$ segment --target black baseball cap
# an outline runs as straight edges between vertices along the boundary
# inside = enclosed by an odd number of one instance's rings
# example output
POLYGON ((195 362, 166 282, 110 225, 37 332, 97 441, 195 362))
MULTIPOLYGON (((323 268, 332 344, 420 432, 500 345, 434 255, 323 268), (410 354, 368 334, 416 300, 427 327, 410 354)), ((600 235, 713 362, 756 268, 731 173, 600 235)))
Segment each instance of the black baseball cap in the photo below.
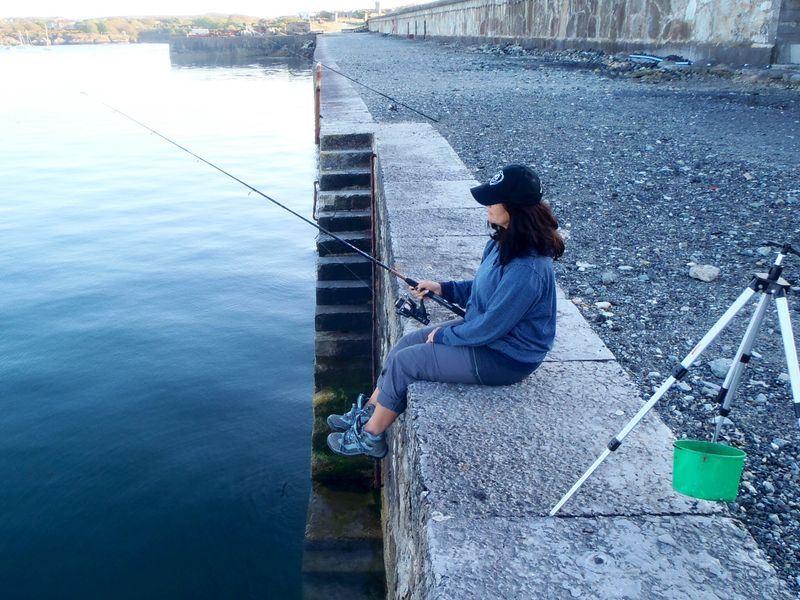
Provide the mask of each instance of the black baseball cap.
POLYGON ((543 190, 539 175, 526 165, 513 164, 505 167, 484 184, 471 188, 471 193, 477 202, 486 206, 502 203, 507 205, 524 206, 532 206, 541 202, 543 190))

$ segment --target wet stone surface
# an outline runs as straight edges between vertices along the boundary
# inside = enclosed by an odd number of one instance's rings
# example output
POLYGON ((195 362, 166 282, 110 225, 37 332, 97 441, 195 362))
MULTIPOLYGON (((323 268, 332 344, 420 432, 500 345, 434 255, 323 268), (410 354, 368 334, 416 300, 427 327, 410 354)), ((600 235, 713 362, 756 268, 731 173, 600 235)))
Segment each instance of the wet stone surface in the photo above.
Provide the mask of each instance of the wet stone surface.
MULTIPOLYGON (((542 176, 546 194, 568 235, 567 252, 558 265, 559 284, 632 378, 644 398, 652 392, 747 286, 754 271, 767 271, 776 253, 767 241, 800 243, 800 172, 797 147, 800 140, 800 96, 795 85, 759 73, 726 69, 648 69, 589 53, 535 53, 463 47, 353 33, 326 40, 344 72, 439 119, 433 126, 446 138, 478 181, 488 179, 503 163, 522 162, 535 166, 542 176), (710 265, 719 269, 719 276, 708 282, 690 277, 691 266, 710 265)), ((742 520, 783 578, 798 592, 800 571, 800 441, 793 414, 786 366, 775 311, 771 308, 721 440, 749 453, 738 501, 729 505, 732 516, 742 520)), ((711 370, 713 360, 733 357, 751 313, 748 307, 693 366, 682 388, 668 392, 656 409, 677 437, 711 439, 717 407, 714 397, 723 379, 711 370)), ((423 118, 363 89, 358 90, 378 123, 420 122, 423 118)), ((796 342, 800 339, 800 301, 796 286, 789 298, 796 342)), ((800 258, 788 257, 784 277, 796 285, 800 282, 800 258)), ((435 277, 439 266, 431 264, 423 275, 435 277)), ((411 251, 399 261, 411 262, 411 251)))

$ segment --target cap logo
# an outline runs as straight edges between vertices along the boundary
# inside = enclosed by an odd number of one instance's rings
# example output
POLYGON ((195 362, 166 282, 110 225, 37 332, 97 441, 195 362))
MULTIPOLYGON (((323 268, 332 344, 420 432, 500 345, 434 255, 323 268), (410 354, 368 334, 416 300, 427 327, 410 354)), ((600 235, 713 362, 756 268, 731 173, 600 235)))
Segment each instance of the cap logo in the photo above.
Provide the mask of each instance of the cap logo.
POLYGON ((489 182, 488 182, 491 187, 500 183, 504 180, 504 172, 500 171, 491 178, 489 182))

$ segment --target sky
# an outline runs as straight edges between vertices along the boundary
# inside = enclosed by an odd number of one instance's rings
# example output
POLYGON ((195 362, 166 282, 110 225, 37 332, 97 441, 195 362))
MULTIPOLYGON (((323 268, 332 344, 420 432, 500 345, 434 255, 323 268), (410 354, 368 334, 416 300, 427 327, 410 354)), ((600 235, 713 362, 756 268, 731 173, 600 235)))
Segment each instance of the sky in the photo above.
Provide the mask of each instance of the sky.
MULTIPOLYGON (((271 17, 309 12, 364 9, 374 9, 376 0, 180 0, 24 0, 4 1, 0 7, 0 18, 21 17, 59 17, 81 19, 109 16, 194 15, 209 13, 236 14, 263 17, 271 17)), ((387 9, 402 5, 415 4, 414 0, 397 1, 381 0, 381 9, 387 9)), ((421 0, 416 3, 422 3, 427 0, 421 0)))

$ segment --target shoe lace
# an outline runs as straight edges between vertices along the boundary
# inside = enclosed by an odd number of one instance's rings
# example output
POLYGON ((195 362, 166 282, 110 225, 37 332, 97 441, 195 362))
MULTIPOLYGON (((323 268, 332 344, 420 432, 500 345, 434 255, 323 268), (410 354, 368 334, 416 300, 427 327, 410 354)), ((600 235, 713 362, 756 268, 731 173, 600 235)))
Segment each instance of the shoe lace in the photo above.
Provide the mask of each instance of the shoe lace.
POLYGON ((364 437, 362 434, 363 425, 361 424, 359 419, 356 419, 353 424, 344 434, 342 439, 343 443, 349 445, 355 443, 360 449, 365 451, 370 450, 364 442, 364 437))
POLYGON ((364 411, 363 401, 364 397, 363 393, 358 395, 357 402, 352 404, 351 409, 344 416, 345 418, 352 419, 356 420, 360 413, 364 411))

